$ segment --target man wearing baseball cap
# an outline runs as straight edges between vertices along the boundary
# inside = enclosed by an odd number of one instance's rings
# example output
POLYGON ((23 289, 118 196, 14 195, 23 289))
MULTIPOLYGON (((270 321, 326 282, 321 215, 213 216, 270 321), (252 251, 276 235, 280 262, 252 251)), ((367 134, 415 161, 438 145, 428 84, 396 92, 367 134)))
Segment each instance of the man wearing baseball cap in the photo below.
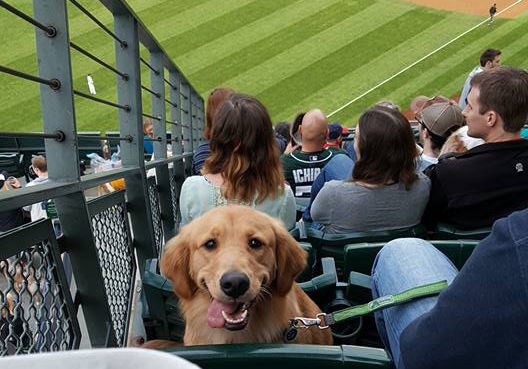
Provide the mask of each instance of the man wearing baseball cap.
POLYGON ((333 122, 328 125, 328 131, 327 142, 323 147, 328 150, 335 152, 336 154, 339 153, 348 155, 348 153, 344 150, 341 147, 343 139, 343 128, 338 122, 333 122))
POLYGON ((417 164, 418 170, 421 171, 438 162, 438 156, 443 145, 451 133, 465 124, 465 120, 462 114, 462 111, 459 106, 452 102, 447 101, 445 102, 438 102, 425 107, 422 111, 416 114, 416 119, 420 125, 420 135, 423 145, 423 150, 417 164))

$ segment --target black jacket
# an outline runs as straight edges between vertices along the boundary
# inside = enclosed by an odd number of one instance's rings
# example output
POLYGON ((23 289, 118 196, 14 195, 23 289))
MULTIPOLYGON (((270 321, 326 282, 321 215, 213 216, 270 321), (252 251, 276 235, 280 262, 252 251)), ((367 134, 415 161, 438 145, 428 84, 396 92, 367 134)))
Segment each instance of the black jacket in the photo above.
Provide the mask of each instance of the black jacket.
POLYGON ((528 140, 521 139, 509 141, 483 144, 459 155, 442 160, 430 170, 431 190, 429 201, 422 220, 429 228, 440 222, 446 222, 462 229, 473 229, 491 226, 495 220, 508 215, 514 211, 528 208, 528 140))

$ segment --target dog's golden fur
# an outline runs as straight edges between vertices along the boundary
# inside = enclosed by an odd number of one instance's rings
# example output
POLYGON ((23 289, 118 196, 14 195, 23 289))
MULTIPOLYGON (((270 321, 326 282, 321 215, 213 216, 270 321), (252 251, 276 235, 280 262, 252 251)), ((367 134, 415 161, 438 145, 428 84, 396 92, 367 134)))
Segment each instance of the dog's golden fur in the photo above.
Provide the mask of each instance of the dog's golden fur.
MULTIPOLYGON (((182 313, 186 323, 184 345, 240 343, 282 343, 284 333, 289 326, 289 319, 297 316, 313 317, 321 311, 294 281, 306 266, 306 253, 291 236, 280 222, 263 213, 244 206, 230 205, 213 209, 182 228, 180 234, 168 242, 161 263, 161 269, 173 283, 174 291, 180 300, 182 313), (230 331, 224 328, 211 328, 208 324, 208 310, 213 299, 228 302, 234 300, 223 292, 219 281, 226 272, 239 272, 249 276, 249 289, 235 302, 252 303, 247 324, 243 330, 230 331), (205 246, 209 240, 214 240, 214 247, 205 246)), ((332 345, 331 331, 313 328, 299 330, 295 343, 332 345)))

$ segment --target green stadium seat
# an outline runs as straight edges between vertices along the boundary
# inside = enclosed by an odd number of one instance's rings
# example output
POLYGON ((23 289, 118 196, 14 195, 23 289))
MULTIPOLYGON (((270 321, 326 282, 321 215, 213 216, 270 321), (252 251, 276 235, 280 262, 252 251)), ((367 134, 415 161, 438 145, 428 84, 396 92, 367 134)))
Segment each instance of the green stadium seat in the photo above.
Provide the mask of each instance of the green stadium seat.
POLYGON ((19 151, 19 146, 18 141, 16 138, 8 137, 0 137, 0 152, 18 153, 19 151))
MULTIPOLYGON (((348 276, 352 271, 370 275, 374 260, 377 254, 386 242, 380 242, 378 243, 358 243, 345 246, 344 251, 344 273, 348 276)), ((435 240, 430 242, 450 259, 459 270, 462 267, 473 251, 479 241, 475 240, 435 240)))
POLYGON ((45 142, 44 138, 38 137, 26 137, 17 139, 19 146, 20 152, 25 154, 32 155, 43 155, 45 152, 45 142))
MULTIPOLYGON (((345 249, 344 273, 348 279, 347 291, 346 295, 349 300, 358 303, 364 303, 370 301, 372 297, 370 290, 371 283, 370 276, 374 261, 377 254, 386 243, 359 243, 347 245, 345 249)), ((475 240, 436 240, 430 241, 436 248, 447 256, 459 270, 461 269, 475 248, 479 241, 475 240)))
MULTIPOLYGON (((409 237, 415 237, 424 238, 426 234, 425 226, 417 225, 412 227, 383 231, 359 232, 354 232, 342 234, 332 234, 307 227, 305 231, 307 241, 311 243, 317 251, 318 258, 331 257, 335 259, 339 276, 344 263, 344 250, 346 245, 364 242, 386 242, 396 238, 409 237)), ((303 230, 300 229, 301 239, 303 236, 303 230)))
POLYGON ((459 229, 452 225, 444 223, 439 223, 436 227, 432 234, 430 238, 440 240, 464 239, 481 240, 488 236, 491 232, 491 228, 483 228, 471 230, 463 230, 459 229))
POLYGON ((335 346, 288 344, 238 344, 234 345, 206 345, 179 347, 163 349, 163 351, 179 356, 196 364, 203 369, 215 369, 234 368, 242 366, 257 369, 322 369, 343 368, 366 369, 394 368, 392 360, 386 351, 382 349, 349 345, 335 346))
POLYGON ((95 153, 101 156, 103 155, 102 150, 102 142, 100 137, 101 135, 99 131, 95 131, 91 132, 79 132, 79 135, 88 136, 91 138, 78 138, 78 145, 79 159, 88 162, 91 160, 86 156, 91 153, 95 153))
POLYGON ((297 280, 298 282, 302 282, 309 281, 313 276, 313 272, 316 265, 317 260, 316 256, 316 252, 310 243, 304 242, 300 242, 300 246, 307 252, 307 266, 303 272, 299 276, 297 280))
POLYGON ((17 153, 0 153, 0 170, 4 170, 8 172, 10 176, 19 177, 24 175, 20 162, 20 155, 17 153))

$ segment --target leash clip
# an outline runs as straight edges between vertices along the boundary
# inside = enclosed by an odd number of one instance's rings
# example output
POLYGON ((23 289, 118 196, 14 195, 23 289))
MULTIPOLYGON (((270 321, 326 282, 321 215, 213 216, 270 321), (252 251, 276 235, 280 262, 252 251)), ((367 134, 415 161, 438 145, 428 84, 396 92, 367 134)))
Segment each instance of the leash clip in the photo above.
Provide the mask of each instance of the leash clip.
POLYGON ((325 313, 320 313, 316 315, 316 318, 297 317, 290 319, 290 325, 293 327, 306 329, 312 326, 316 326, 320 329, 325 329, 329 327, 326 323, 325 319, 323 319, 327 317, 325 313))

